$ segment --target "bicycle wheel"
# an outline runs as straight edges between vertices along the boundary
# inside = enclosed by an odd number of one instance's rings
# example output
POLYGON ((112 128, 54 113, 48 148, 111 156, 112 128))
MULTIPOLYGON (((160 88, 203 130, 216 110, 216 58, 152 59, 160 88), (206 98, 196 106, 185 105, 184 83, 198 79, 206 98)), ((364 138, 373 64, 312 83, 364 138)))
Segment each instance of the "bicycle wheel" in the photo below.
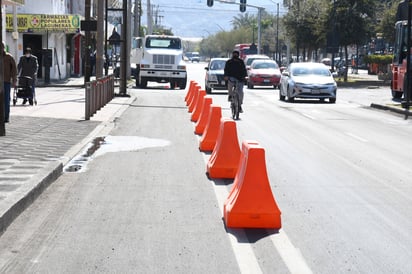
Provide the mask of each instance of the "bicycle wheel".
POLYGON ((239 96, 236 92, 232 97, 231 107, 232 113, 232 117, 234 120, 238 120, 239 118, 239 106, 240 108, 239 100, 239 96))

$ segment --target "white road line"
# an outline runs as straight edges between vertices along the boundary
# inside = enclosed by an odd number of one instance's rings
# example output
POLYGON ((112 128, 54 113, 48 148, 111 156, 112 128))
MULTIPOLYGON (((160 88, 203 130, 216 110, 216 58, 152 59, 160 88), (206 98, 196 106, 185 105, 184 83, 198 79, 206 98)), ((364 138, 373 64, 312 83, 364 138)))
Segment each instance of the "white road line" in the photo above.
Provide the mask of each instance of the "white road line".
POLYGON ((301 113, 302 115, 312 120, 316 120, 316 118, 310 115, 305 113, 301 113))
POLYGON ((270 236, 270 238, 290 272, 300 274, 308 274, 312 273, 311 269, 310 269, 302 255, 299 249, 295 248, 288 237, 284 229, 280 229, 278 234, 274 234, 270 236))
POLYGON ((358 136, 354 134, 349 132, 345 132, 345 134, 359 141, 364 142, 368 142, 368 140, 358 136))
MULTIPOLYGON (((305 260, 299 250, 293 246, 284 229, 281 229, 278 234, 271 235, 270 238, 285 264, 291 273, 308 274, 312 273, 305 260)), ((249 243, 244 229, 238 229, 236 232, 236 238, 232 233, 228 233, 231 244, 241 273, 262 273, 260 266, 250 243, 249 243)), ((220 210, 223 216, 223 206, 229 194, 229 192, 226 185, 218 185, 213 183, 213 187, 219 206, 220 210)), ((204 162, 207 164, 209 156, 203 153, 204 162)))
MULTIPOLYGON (((236 229, 236 238, 232 233, 228 233, 230 241, 240 269, 242 273, 263 273, 260 267, 256 257, 249 243, 246 235, 244 229, 236 229)), ((223 216, 223 206, 229 194, 226 186, 213 184, 214 186, 214 191, 218 201, 220 210, 223 216)))

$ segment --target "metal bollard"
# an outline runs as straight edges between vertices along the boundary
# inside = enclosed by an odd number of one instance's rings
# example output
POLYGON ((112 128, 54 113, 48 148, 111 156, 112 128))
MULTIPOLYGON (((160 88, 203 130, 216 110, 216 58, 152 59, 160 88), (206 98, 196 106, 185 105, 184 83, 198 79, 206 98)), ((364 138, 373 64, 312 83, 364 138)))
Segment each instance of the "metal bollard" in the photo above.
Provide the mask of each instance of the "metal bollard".
POLYGON ((85 86, 85 120, 90 120, 91 115, 92 116, 99 110, 103 107, 115 97, 114 88, 114 75, 110 75, 103 77, 90 82, 87 82, 85 86))

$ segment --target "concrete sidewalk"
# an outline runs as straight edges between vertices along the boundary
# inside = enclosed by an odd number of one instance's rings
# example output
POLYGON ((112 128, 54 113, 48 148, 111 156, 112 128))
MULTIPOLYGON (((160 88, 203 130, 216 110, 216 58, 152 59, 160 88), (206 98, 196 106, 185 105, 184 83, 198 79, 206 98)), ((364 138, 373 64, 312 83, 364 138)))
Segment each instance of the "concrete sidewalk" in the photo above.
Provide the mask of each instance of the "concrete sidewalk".
POLYGON ((6 123, 6 136, 0 137, 0 235, 15 218, 51 183, 59 177, 65 165, 97 136, 105 136, 114 126, 115 121, 135 98, 131 97, 116 97, 98 112, 88 121, 84 120, 85 102, 83 83, 83 78, 70 78, 61 86, 54 88, 43 88, 39 86, 36 89, 37 106, 22 105, 21 98, 15 106, 11 106, 10 123, 6 123))

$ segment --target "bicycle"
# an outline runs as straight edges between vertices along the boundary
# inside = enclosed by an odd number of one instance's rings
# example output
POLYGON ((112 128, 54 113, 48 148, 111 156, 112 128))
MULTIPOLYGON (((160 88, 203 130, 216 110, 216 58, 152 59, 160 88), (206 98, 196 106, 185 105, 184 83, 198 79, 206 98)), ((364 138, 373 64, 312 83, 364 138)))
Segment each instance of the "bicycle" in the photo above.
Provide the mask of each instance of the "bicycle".
POLYGON ((239 85, 244 83, 240 83, 240 81, 236 79, 231 77, 229 80, 233 85, 232 91, 229 90, 231 105, 230 104, 231 109, 232 117, 234 120, 238 120, 239 118, 240 111, 241 107, 239 95, 239 85))

